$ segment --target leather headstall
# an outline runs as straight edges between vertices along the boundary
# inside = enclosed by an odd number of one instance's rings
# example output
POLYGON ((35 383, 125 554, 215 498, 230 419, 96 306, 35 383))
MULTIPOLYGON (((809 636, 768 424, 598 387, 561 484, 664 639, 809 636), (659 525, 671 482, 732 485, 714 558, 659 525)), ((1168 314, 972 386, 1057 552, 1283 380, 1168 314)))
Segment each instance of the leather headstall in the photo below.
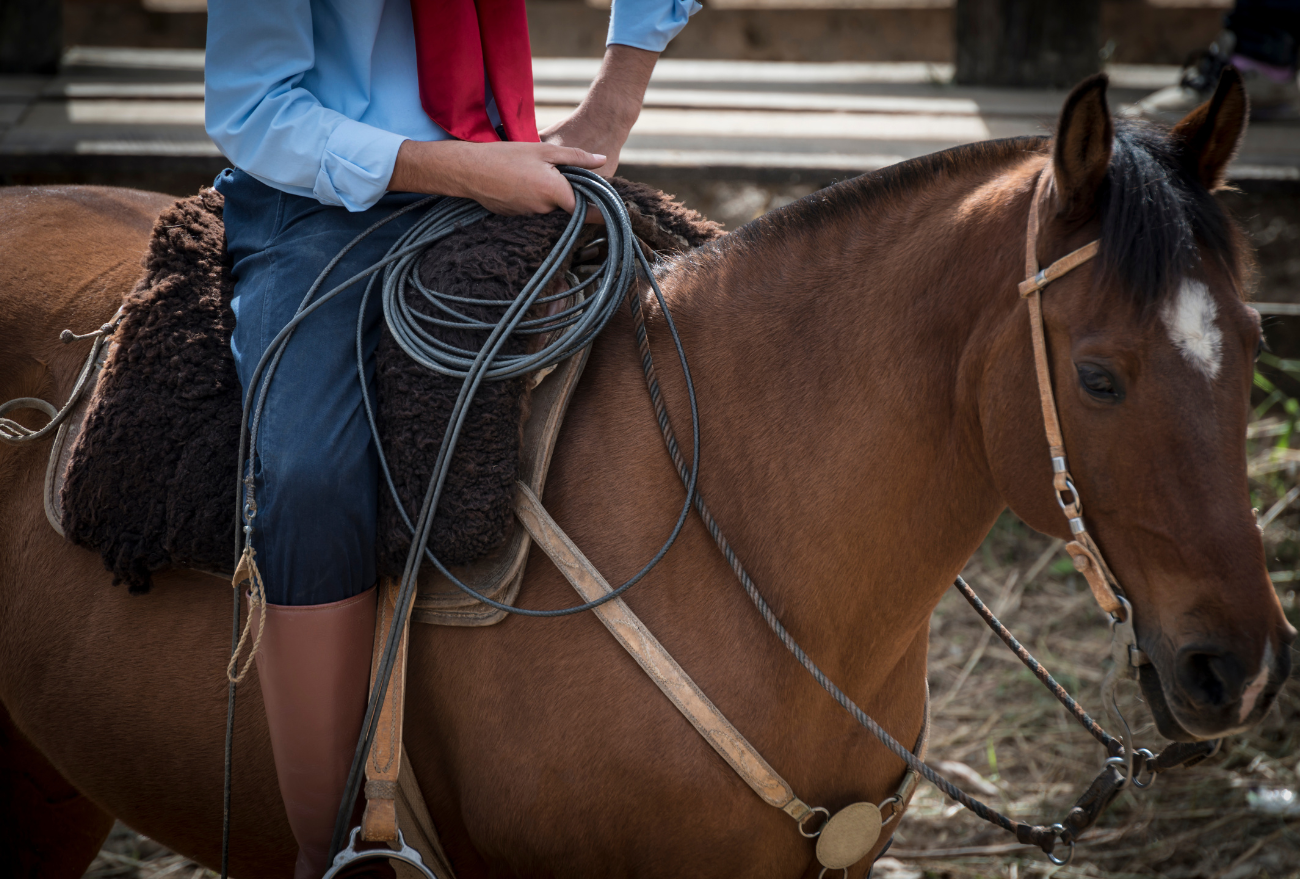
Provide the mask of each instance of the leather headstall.
POLYGON ((1106 563, 1100 550, 1088 532, 1083 516, 1081 500, 1068 468, 1063 437, 1053 391, 1042 313, 1041 293, 1046 286, 1094 258, 1098 253, 1100 241, 1095 239, 1040 270, 1037 257, 1037 241, 1040 224, 1039 209, 1051 180, 1050 162, 1040 174, 1030 206, 1026 247, 1025 278, 1018 286, 1020 296, 1027 301, 1036 374, 1046 435, 1049 444, 1053 473, 1053 486, 1058 503, 1068 520, 1073 539, 1066 547, 1076 570, 1085 577, 1096 600, 1104 612, 1125 623, 1129 613, 1127 602, 1120 597, 1123 591, 1106 563))

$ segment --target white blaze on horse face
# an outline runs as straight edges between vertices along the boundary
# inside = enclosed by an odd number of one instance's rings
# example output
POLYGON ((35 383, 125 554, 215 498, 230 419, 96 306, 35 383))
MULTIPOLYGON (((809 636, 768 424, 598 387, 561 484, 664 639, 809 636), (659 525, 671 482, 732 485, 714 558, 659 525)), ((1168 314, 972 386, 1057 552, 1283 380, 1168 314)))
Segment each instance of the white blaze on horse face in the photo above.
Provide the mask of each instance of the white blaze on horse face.
POLYGON ((1239 723, 1244 723, 1255 707, 1257 701, 1269 679, 1274 658, 1272 645, 1270 641, 1265 646, 1264 655, 1261 664, 1261 669, 1255 679, 1251 682, 1243 693, 1240 706, 1239 723))
POLYGON ((1164 307, 1162 314, 1172 343, 1195 368, 1212 380, 1216 378, 1221 367, 1222 335, 1216 324, 1217 307, 1205 283, 1197 280, 1184 279, 1175 298, 1164 307))

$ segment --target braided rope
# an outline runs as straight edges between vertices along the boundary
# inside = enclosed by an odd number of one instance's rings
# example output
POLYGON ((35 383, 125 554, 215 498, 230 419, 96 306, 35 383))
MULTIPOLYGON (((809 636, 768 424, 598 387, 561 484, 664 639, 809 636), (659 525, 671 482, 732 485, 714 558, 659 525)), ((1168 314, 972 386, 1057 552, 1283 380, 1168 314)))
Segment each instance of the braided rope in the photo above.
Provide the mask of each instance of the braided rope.
POLYGON ((1028 651, 997 618, 960 576, 954 585, 993 631, 1035 675, 1088 732, 1114 756, 1122 756, 1124 748, 1121 742, 1106 732, 1028 651))
MULTIPOLYGON (((1016 821, 961 790, 937 773, 882 728, 833 682, 825 674, 797 643, 762 596, 715 520, 698 489, 694 495, 694 505, 711 536, 767 625, 824 690, 856 720, 902 761, 949 797, 981 818, 1015 835, 1023 842, 1037 845, 1050 855, 1059 835, 1053 828, 1016 821)), ((682 456, 664 404, 648 341, 643 311, 636 290, 628 293, 629 307, 633 315, 635 337, 641 354, 643 371, 656 417, 668 451, 684 483, 693 475, 682 456)))

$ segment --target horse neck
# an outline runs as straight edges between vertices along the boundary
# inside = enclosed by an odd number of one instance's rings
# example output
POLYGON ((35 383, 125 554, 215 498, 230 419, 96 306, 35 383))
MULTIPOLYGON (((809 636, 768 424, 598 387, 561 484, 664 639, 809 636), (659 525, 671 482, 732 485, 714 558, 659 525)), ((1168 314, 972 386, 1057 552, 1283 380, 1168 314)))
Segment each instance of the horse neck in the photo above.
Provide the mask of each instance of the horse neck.
MULTIPOLYGON (((809 635, 807 645, 828 667, 852 676, 868 650, 872 664, 888 670, 925 630, 934 605, 984 537, 1003 505, 992 484, 980 427, 978 388, 992 348, 1023 322, 1015 289, 1023 259, 1024 221, 1031 172, 1021 160, 977 173, 938 175, 902 197, 879 199, 856 212, 823 207, 817 194, 772 220, 761 221, 667 271, 663 282, 691 360, 702 415, 702 489, 729 537, 781 616, 809 635)), ((673 419, 685 448, 687 417, 678 387, 673 419)))

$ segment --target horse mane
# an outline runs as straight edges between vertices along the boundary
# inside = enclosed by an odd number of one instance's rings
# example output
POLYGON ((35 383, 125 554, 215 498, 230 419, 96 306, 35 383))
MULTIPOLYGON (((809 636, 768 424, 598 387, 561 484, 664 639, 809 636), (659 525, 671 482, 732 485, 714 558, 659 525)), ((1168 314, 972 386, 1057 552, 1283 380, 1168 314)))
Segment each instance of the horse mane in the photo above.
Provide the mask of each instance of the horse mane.
MULTIPOLYGON (((1111 163, 1098 195, 1096 215, 1101 225, 1098 280, 1117 284, 1142 312, 1159 303, 1208 257, 1237 277, 1244 273, 1248 259, 1241 234, 1218 201, 1179 158, 1177 144, 1164 128, 1141 122, 1116 119, 1111 163)), ((1047 155, 1053 140, 1042 135, 984 141, 961 145, 905 161, 833 185, 759 217, 697 252, 705 261, 725 249, 801 234, 823 223, 861 221, 865 215, 917 194, 917 189, 943 176, 991 173, 1029 155, 1047 155)))

